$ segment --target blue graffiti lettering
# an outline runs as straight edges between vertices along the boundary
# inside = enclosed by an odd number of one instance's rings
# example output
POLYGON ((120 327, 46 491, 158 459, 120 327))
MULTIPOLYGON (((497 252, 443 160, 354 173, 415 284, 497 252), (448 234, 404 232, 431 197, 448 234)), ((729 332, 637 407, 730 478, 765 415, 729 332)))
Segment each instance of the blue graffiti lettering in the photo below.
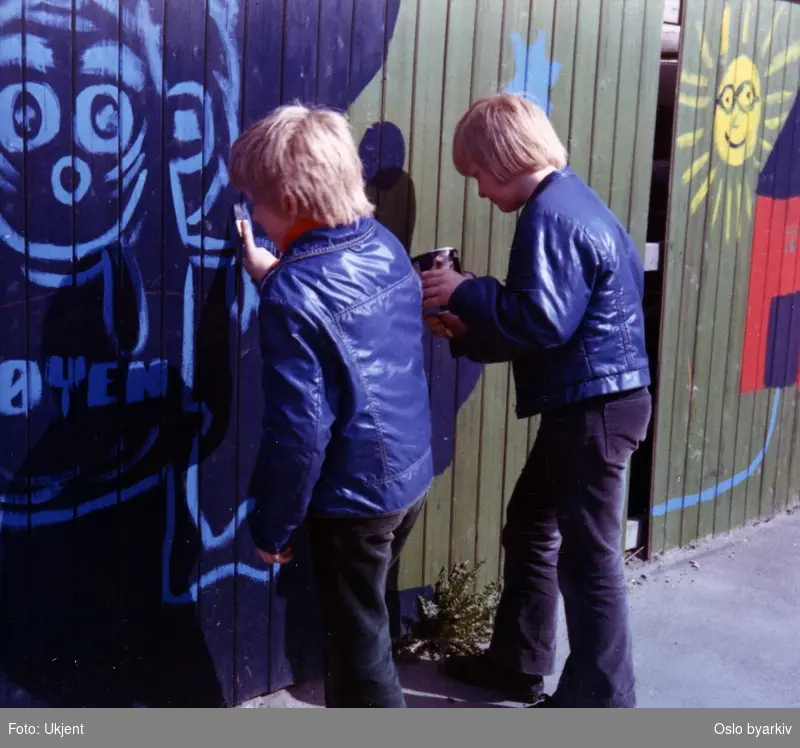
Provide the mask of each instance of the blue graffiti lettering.
POLYGON ((126 396, 126 402, 130 404, 144 401, 147 397, 152 398, 167 397, 167 374, 168 370, 167 363, 161 360, 156 360, 147 365, 143 362, 137 361, 131 363, 128 372, 126 396))
POLYGON ((40 402, 42 395, 42 382, 41 371, 34 361, 11 360, 0 363, 0 415, 25 415, 40 402))
POLYGON ((61 406, 63 415, 67 416, 70 405, 70 389, 74 387, 86 377, 86 363, 83 357, 66 360, 60 357, 51 357, 47 362, 45 369, 45 377, 48 384, 55 389, 62 389, 62 399, 61 406))
POLYGON ((0 415, 25 415, 41 402, 43 391, 43 381, 52 389, 61 391, 60 400, 62 415, 68 415, 73 394, 77 386, 86 381, 86 402, 89 407, 95 408, 111 405, 119 401, 122 390, 120 383, 124 380, 124 402, 128 404, 140 403, 148 399, 159 399, 167 396, 167 362, 161 359, 131 362, 119 373, 117 362, 97 362, 88 367, 84 357, 66 358, 55 356, 48 358, 44 365, 44 379, 40 373, 41 369, 35 361, 7 361, 0 364, 0 415))

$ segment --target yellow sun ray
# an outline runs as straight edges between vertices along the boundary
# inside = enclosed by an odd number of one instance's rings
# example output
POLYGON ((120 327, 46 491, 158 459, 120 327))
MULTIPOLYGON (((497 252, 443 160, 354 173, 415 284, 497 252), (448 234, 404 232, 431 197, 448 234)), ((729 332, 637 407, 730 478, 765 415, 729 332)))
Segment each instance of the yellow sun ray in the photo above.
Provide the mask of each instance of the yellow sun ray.
POLYGON ((725 58, 727 57, 729 51, 730 33, 730 6, 726 5, 724 8, 723 13, 720 49, 720 57, 725 58))
POLYGON ((752 9, 750 0, 748 0, 746 4, 744 13, 742 33, 742 37, 741 41, 746 44, 749 43, 750 38, 750 20, 752 9))
POLYGON ((725 234, 726 242, 730 241, 731 220, 732 204, 732 191, 729 186, 726 191, 726 204, 725 208, 726 218, 726 225, 725 234))
POLYGON ((761 48, 761 56, 762 58, 766 57, 769 51, 774 33, 785 9, 783 5, 779 6, 769 30, 765 38, 761 48))
POLYGON ((712 218, 712 225, 715 225, 718 217, 723 191, 723 185, 721 182, 717 187, 714 199, 714 206, 712 218))
POLYGON ((676 138, 676 144, 678 148, 682 148, 691 147, 701 139, 704 133, 704 128, 700 128, 694 131, 683 133, 676 138))
POLYGON ((764 121, 764 125, 767 129, 772 130, 778 130, 783 124, 785 120, 789 113, 785 113, 778 116, 767 119, 764 121))
POLYGON ((714 183, 716 176, 717 170, 716 166, 707 177, 700 183, 696 192, 691 201, 690 208, 692 214, 695 212, 705 199, 709 191, 710 186, 714 183))
POLYGON ((682 176, 682 180, 684 184, 688 184, 704 167, 709 161, 709 153, 704 153, 694 161, 692 165, 685 170, 682 176))
POLYGON ((684 70, 681 75, 681 82, 702 88, 707 88, 709 84, 709 77, 701 74, 694 74, 684 70))
POLYGON ((710 102, 710 98, 707 96, 693 96, 685 94, 679 94, 679 104, 682 105, 697 109, 703 109, 707 108, 710 102))
POLYGON ((769 141, 763 138, 761 142, 763 153, 765 154, 769 154, 774 146, 774 143, 769 141))
POLYGON ((786 90, 788 91, 781 91, 772 93, 767 95, 765 100, 767 104, 783 104, 792 100, 796 92, 786 90))
POLYGON ((741 207, 742 191, 742 183, 740 182, 736 186, 737 194, 737 239, 741 239, 742 235, 742 211, 741 207))
POLYGON ((771 76, 783 69, 787 65, 795 62, 800 59, 800 44, 794 44, 787 49, 783 50, 777 54, 768 68, 767 77, 771 76))
POLYGON ((709 70, 714 70, 714 64, 707 38, 703 28, 702 24, 699 20, 696 25, 698 34, 701 38, 701 53, 703 62, 709 70))

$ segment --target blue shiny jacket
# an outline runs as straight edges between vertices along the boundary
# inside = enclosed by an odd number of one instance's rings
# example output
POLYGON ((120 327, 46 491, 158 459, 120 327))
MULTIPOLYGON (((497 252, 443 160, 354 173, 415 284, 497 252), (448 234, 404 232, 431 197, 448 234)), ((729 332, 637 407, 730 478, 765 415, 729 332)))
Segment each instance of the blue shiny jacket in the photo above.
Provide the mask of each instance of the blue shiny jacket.
POLYGON ((588 398, 633 389, 651 384, 645 344, 642 301, 644 273, 640 257, 628 233, 596 193, 567 166, 545 177, 521 211, 513 240, 505 286, 492 277, 474 278, 459 285, 448 306, 467 326, 470 332, 451 346, 454 355, 464 355, 483 363, 511 361, 515 380, 518 417, 525 418, 588 398))
POLYGON ((263 436, 251 482, 254 507, 248 518, 254 542, 263 550, 274 553, 286 546, 292 532, 307 516, 344 517, 380 516, 405 509, 426 492, 432 480, 431 429, 427 380, 424 372, 420 282, 401 243, 374 219, 364 219, 346 227, 314 229, 295 240, 262 282, 259 313, 264 393, 263 436))

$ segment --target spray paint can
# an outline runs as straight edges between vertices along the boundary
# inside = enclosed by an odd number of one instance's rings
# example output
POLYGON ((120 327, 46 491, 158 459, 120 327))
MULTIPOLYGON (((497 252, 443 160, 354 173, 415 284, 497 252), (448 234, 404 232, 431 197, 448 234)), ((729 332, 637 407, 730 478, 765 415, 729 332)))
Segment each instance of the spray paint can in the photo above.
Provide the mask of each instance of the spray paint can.
MULTIPOLYGON (((458 250, 452 247, 442 247, 433 249, 412 258, 412 265, 419 274, 434 269, 440 269, 449 268, 460 274, 462 273, 458 250)), ((447 310, 446 306, 440 307, 433 307, 425 309, 423 315, 435 315, 447 310)))

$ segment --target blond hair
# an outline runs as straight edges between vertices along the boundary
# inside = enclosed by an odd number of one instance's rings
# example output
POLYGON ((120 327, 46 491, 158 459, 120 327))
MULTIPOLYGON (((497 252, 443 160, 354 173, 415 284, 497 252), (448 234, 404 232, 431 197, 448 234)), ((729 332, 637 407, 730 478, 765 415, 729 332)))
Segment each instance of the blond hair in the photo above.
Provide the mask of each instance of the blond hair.
POLYGON ((473 103, 456 125, 452 150, 453 160, 457 170, 464 176, 471 176, 475 166, 490 174, 497 180, 504 183, 522 174, 538 171, 549 166, 562 169, 567 163, 567 152, 544 111, 527 99, 518 95, 502 93, 480 99, 473 103))
POLYGON ((373 215, 374 208, 366 195, 361 161, 346 118, 339 113, 321 108, 312 109, 296 104, 280 107, 245 131, 233 144, 230 167, 232 184, 255 200, 280 213, 306 217, 330 226, 351 224, 358 218, 373 215))

